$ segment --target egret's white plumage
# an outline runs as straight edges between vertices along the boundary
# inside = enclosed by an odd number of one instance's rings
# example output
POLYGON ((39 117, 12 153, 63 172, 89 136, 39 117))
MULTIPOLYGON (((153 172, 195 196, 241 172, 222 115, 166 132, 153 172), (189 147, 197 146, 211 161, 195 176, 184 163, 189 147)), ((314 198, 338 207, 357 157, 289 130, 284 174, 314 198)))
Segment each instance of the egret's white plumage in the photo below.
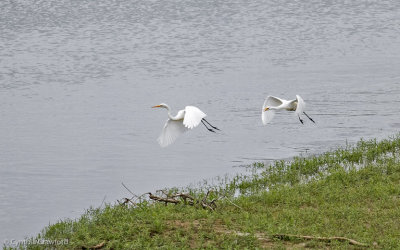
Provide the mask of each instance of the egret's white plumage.
POLYGON ((198 126, 200 123, 202 119, 206 117, 206 114, 199 109, 199 108, 192 106, 186 106, 184 112, 185 113, 184 116, 183 122, 184 126, 190 129, 191 129, 198 126))
POLYGON ((262 121, 264 125, 268 124, 273 118, 276 110, 280 110, 295 111, 295 112, 299 119, 302 124, 304 122, 303 121, 300 117, 301 114, 305 114, 311 121, 315 123, 313 119, 310 117, 304 112, 305 108, 305 103, 303 99, 298 95, 296 95, 296 99, 292 100, 287 100, 272 96, 268 96, 264 102, 262 110, 262 121))
POLYGON ((174 120, 168 119, 165 124, 162 131, 161 135, 159 136, 157 140, 160 145, 160 146, 165 147, 169 145, 175 141, 179 136, 180 135, 189 130, 188 128, 184 126, 181 120, 174 120))
POLYGON ((268 96, 264 102, 263 107, 262 117, 262 121, 264 125, 268 123, 273 119, 275 115, 275 111, 269 109, 268 112, 264 112, 264 110, 266 107, 270 107, 272 106, 276 107, 282 105, 283 101, 279 98, 271 96, 268 96))
POLYGON ((154 108, 163 108, 167 109, 169 118, 166 122, 163 129, 161 134, 157 140, 161 147, 165 147, 173 143, 179 136, 185 132, 198 126, 202 122, 210 132, 216 132, 212 129, 220 130, 210 124, 205 120, 206 114, 198 108, 193 106, 186 106, 184 110, 179 110, 176 116, 172 116, 170 107, 167 104, 163 103, 152 107, 154 108), (207 122, 213 129, 209 128, 205 125, 203 121, 207 122))
POLYGON ((305 107, 306 106, 304 100, 298 95, 296 95, 296 101, 293 100, 296 106, 296 107, 295 111, 297 115, 300 115, 304 113, 305 107))

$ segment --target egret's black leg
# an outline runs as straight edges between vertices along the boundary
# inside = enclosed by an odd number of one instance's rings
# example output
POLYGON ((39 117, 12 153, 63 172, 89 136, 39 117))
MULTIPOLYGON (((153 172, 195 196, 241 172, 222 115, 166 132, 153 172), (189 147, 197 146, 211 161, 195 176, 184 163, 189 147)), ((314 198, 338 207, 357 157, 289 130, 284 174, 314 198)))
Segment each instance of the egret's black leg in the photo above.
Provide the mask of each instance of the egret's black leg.
POLYGON ((300 115, 298 115, 299 120, 303 125, 304 123, 303 121, 300 117, 300 115))
POLYGON ((308 117, 308 113, 307 115, 304 111, 303 113, 314 123, 316 122, 309 116, 308 117))
POLYGON ((215 132, 214 133, 216 132, 212 129, 208 128, 206 124, 205 124, 203 120, 201 120, 202 123, 207 129, 208 130, 211 132, 215 132))
POLYGON ((214 129, 219 130, 219 131, 221 130, 216 127, 212 125, 206 120, 204 118, 201 120, 203 120, 214 129))

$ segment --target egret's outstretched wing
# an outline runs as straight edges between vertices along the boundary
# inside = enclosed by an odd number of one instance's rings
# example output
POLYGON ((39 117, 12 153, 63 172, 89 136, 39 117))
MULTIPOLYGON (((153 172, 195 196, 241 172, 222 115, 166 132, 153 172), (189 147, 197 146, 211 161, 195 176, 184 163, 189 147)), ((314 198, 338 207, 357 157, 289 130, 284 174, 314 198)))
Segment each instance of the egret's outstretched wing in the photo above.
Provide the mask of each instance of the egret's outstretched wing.
POLYGON ((275 115, 275 111, 271 110, 264 111, 264 109, 263 107, 262 114, 262 121, 264 125, 265 125, 271 121, 275 115))
POLYGON ((161 134, 157 140, 161 147, 165 147, 169 145, 175 141, 179 136, 188 130, 188 128, 187 128, 183 125, 182 120, 175 121, 170 119, 168 119, 164 126, 164 127, 161 134))
POLYGON ((274 111, 270 109, 266 111, 265 110, 266 107, 275 107, 279 106, 283 104, 283 100, 279 98, 272 96, 268 96, 265 100, 263 105, 262 112, 262 121, 264 125, 265 125, 271 121, 275 115, 275 111, 274 111))
POLYGON ((305 103, 303 99, 298 95, 296 95, 297 105, 297 107, 295 113, 298 115, 304 114, 303 113, 305 109, 305 103))
POLYGON ((284 100, 277 97, 272 96, 268 96, 265 100, 263 107, 264 110, 267 106, 270 107, 276 107, 282 105, 284 100))
POLYGON ((192 106, 186 106, 185 109, 185 114, 183 122, 183 125, 188 128, 191 129, 199 125, 201 121, 205 116, 206 118, 206 114, 196 107, 192 106))

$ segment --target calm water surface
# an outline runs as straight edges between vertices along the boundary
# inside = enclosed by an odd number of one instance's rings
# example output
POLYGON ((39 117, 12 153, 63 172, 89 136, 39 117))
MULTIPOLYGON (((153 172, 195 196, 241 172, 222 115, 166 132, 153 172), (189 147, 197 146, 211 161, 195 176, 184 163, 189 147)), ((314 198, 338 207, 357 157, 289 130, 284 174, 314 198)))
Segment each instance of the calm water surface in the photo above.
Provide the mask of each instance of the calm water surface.
POLYGON ((75 218, 90 206, 99 206, 104 198, 108 203, 129 195, 122 186, 121 181, 137 193, 175 186, 183 186, 216 176, 243 171, 241 166, 254 162, 286 158, 301 154, 316 153, 363 138, 384 137, 398 132, 400 125, 400 1, 235 1, 159 0, 139 1, 117 0, 82 1, 62 0, 2 0, 0 7, 0 243, 5 239, 19 239, 36 233, 50 222, 65 218, 75 218), (149 108, 164 101, 177 110, 189 104, 198 106, 208 114, 208 120, 221 129, 222 133, 212 134, 200 127, 183 136, 173 145, 162 150, 156 141, 167 117, 166 111, 149 108), (290 99, 299 93, 308 104, 308 113, 318 123, 301 125, 291 113, 279 113, 269 126, 261 126, 260 111, 264 98, 270 94, 290 99))

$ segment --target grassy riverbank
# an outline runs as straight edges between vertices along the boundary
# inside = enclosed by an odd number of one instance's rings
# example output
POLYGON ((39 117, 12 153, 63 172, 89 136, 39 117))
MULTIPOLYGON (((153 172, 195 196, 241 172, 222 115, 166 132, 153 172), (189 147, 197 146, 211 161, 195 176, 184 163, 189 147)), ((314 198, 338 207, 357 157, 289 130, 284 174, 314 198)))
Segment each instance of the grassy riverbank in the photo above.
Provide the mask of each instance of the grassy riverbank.
MULTIPOLYGON (((280 161, 268 166, 258 162, 252 166, 253 174, 245 176, 238 176, 226 183, 222 183, 207 197, 207 201, 217 198, 215 210, 204 208, 200 205, 192 205, 182 203, 166 205, 162 202, 151 202, 145 199, 134 205, 130 202, 124 205, 107 205, 102 208, 90 209, 80 219, 62 221, 43 230, 37 238, 57 240, 68 239, 68 245, 56 246, 65 249, 94 247, 107 249, 180 248, 284 248, 322 247, 337 248, 360 248, 362 244, 378 248, 396 248, 400 246, 400 136, 381 141, 360 141, 354 146, 349 146, 316 156, 298 157, 288 161, 280 161), (329 237, 343 237, 357 241, 352 245, 347 239, 306 239, 298 236, 329 237), (240 191, 241 195, 233 196, 240 191)), ((170 192, 188 192, 197 201, 201 201, 209 187, 204 187, 194 190, 174 190, 170 192)), ((28 245, 30 249, 42 249, 40 245, 28 245)))

